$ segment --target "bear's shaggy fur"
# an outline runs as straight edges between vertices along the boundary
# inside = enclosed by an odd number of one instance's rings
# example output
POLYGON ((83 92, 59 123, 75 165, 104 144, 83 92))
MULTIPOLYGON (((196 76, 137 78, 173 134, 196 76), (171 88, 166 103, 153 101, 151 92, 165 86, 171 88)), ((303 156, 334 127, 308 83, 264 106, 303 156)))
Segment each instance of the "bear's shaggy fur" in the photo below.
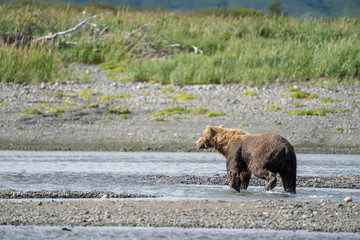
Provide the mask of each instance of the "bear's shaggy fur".
POLYGON ((237 191, 241 189, 247 189, 252 174, 255 176, 266 180, 265 190, 270 190, 274 188, 277 181, 276 174, 279 173, 283 183, 284 190, 292 193, 296 193, 296 172, 297 164, 295 152, 291 144, 283 137, 275 133, 251 134, 239 129, 229 129, 222 126, 216 127, 207 126, 201 137, 196 143, 197 147, 201 149, 213 148, 224 156, 226 160, 227 177, 229 186, 237 191))

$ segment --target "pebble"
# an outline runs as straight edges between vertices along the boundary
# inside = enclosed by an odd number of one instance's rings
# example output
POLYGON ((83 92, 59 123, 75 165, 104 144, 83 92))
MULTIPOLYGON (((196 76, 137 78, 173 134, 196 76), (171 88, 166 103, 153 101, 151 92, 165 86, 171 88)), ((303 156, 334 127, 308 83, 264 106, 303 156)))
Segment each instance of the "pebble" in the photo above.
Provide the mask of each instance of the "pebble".
POLYGON ((344 202, 352 202, 353 200, 349 197, 345 197, 344 202))

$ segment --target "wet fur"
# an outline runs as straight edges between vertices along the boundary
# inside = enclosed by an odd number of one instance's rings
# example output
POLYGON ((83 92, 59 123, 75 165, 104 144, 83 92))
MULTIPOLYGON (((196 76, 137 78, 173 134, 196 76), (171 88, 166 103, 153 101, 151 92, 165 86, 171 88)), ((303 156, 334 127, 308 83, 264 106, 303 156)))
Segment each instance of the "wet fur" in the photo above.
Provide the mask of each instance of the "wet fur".
POLYGON ((226 158, 226 163, 227 175, 229 186, 237 191, 241 189, 247 189, 252 174, 257 177, 264 179, 266 182, 265 190, 272 190, 276 185, 276 174, 279 173, 283 183, 284 190, 292 193, 296 193, 296 169, 297 165, 296 156, 293 147, 286 139, 275 133, 251 134, 239 129, 230 129, 222 127, 213 127, 207 126, 201 137, 196 143, 199 149, 213 148, 220 153, 226 158))

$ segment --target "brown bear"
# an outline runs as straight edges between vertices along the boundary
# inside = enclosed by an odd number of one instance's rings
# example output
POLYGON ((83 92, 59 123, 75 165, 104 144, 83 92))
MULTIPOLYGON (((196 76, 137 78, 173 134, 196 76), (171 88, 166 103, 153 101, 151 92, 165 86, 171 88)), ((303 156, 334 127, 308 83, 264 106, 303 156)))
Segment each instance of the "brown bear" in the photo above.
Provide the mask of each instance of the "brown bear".
POLYGON ((272 132, 259 134, 251 134, 239 129, 229 129, 222 126, 216 127, 207 126, 201 137, 196 143, 198 149, 204 149, 213 148, 224 156, 226 160, 227 177, 229 186, 239 192, 242 189, 247 189, 252 174, 257 177, 264 179, 266 182, 265 190, 272 190, 276 185, 277 179, 275 174, 279 173, 283 183, 284 190, 292 193, 296 193, 296 172, 297 164, 296 157, 293 146, 284 138, 277 134, 272 132))

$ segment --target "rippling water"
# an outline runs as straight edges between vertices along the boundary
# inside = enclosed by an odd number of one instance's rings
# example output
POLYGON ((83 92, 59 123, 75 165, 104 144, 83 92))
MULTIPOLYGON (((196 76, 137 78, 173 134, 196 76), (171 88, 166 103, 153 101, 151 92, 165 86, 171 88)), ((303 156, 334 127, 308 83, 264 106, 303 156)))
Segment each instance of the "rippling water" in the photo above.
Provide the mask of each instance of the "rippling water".
POLYGON ((197 239, 201 240, 210 239, 232 239, 255 240, 264 239, 311 240, 325 239, 329 240, 338 239, 354 240, 359 239, 360 234, 350 233, 327 233, 317 232, 295 231, 283 231, 252 229, 198 229, 168 228, 124 227, 77 227, 70 229, 73 231, 62 231, 57 227, 22 227, 0 226, 0 235, 5 239, 10 239, 14 240, 19 239, 65 239, 69 240, 88 239, 136 239, 140 240, 177 239, 197 239))
MULTIPOLYGON (((226 174, 225 167, 225 159, 220 154, 212 152, 199 153, 167 152, 78 152, 54 151, 50 152, 24 151, 0 151, 1 166, 0 173, 9 172, 24 172, 31 173, 56 172, 70 172, 77 173, 81 172, 98 173, 136 174, 140 175, 151 174, 178 175, 185 175, 212 176, 216 174, 226 174)), ((298 175, 317 176, 360 175, 360 155, 320 154, 297 154, 298 164, 298 175)))
MULTIPOLYGON (((160 196, 164 199, 215 199, 234 200, 275 199, 289 199, 297 201, 303 201, 327 199, 342 201, 345 196, 351 196, 354 201, 360 201, 360 190, 344 189, 298 188, 296 195, 287 194, 279 186, 271 192, 264 192, 262 187, 251 187, 246 191, 238 193, 225 186, 215 185, 190 185, 176 184, 156 178, 152 179, 143 178, 147 175, 182 176, 187 175, 204 176, 225 175, 225 159, 217 153, 175 153, 153 152, 66 152, 0 151, 0 189, 35 190, 57 190, 61 189, 76 190, 96 190, 148 194, 160 196)), ((69 231, 62 231, 57 227, 44 227, 40 226, 26 227, 0 226, 0 239, 130 239, 235 239, 308 239, 359 239, 359 234, 337 233, 322 233, 298 231, 247 230, 241 229, 197 229, 163 228, 99 227, 76 227, 69 231)), ((315 176, 360 175, 360 155, 352 155, 298 154, 298 175, 315 176)))
MULTIPOLYGON (((69 152, 59 151, 47 152, 25 151, 0 151, 0 189, 35 190, 58 190, 62 189, 75 190, 93 190, 147 194, 160 196, 164 199, 208 199, 241 200, 268 199, 290 199, 301 201, 326 199, 341 200, 350 195, 355 201, 360 201, 360 190, 344 189, 298 188, 295 196, 284 192, 282 188, 277 187, 271 192, 264 192, 262 187, 251 187, 246 191, 238 193, 223 185, 191 185, 175 184, 155 177, 151 179, 143 176, 150 175, 181 176, 187 175, 206 176, 212 177, 217 174, 225 175, 225 160, 219 153, 189 153, 145 152, 69 152)), ((359 175, 360 156, 354 155, 298 154, 298 175, 319 176, 359 175)))

